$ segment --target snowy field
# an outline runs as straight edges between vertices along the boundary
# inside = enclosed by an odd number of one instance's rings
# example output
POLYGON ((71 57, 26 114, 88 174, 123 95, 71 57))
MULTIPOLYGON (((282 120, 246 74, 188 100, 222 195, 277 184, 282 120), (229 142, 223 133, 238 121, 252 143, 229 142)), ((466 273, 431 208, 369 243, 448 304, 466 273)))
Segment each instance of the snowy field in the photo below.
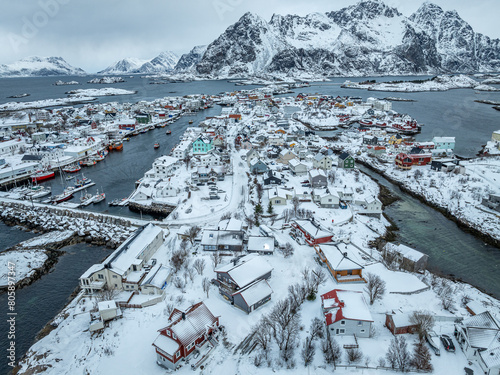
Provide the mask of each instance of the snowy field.
POLYGON ((35 269, 42 267, 48 257, 42 249, 31 249, 29 250, 13 250, 0 253, 0 287, 4 287, 8 285, 8 278, 9 266, 15 265, 15 283, 31 275, 35 269))
POLYGON ((127 90, 123 89, 119 89, 111 87, 106 88, 96 89, 77 89, 67 92, 70 96, 75 97, 92 97, 105 96, 126 95, 135 94, 136 91, 127 90))
POLYGON ((70 238, 76 233, 72 230, 66 230, 64 231, 55 231, 46 233, 23 242, 18 245, 24 248, 43 247, 55 243, 57 243, 68 240, 70 238))

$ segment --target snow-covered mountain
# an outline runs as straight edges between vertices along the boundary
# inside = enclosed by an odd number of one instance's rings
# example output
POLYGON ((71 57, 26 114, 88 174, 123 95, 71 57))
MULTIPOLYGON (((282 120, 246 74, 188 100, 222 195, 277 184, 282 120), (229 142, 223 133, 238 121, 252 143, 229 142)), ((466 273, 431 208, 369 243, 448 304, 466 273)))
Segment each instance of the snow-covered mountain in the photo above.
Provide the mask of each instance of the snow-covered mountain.
POLYGON ((163 52, 156 57, 148 61, 133 72, 136 73, 140 73, 153 74, 169 72, 173 70, 178 62, 179 58, 176 54, 170 51, 165 51, 167 52, 163 52))
POLYGON ((196 46, 188 53, 182 55, 178 61, 176 65, 174 70, 180 72, 188 72, 193 70, 196 64, 200 62, 207 48, 207 45, 203 45, 199 46, 196 46))
POLYGON ((21 77, 44 76, 71 75, 85 75, 86 73, 80 68, 73 67, 60 57, 41 57, 33 56, 31 57, 27 57, 13 63, 4 65, 0 65, 0 77, 21 77))
POLYGON ((339 10, 326 13, 315 13, 302 17, 295 15, 274 15, 269 22, 254 14, 248 12, 209 45, 195 68, 196 74, 214 77, 233 76, 243 76, 256 73, 311 74, 338 75, 410 74, 450 72, 495 71, 500 68, 500 39, 491 39, 476 32, 454 11, 445 11, 436 5, 426 2, 411 17, 405 17, 395 8, 389 7, 380 0, 362 0, 356 4, 339 10))
POLYGON ((109 66, 105 69, 96 74, 124 74, 131 73, 140 68, 145 63, 149 62, 149 60, 134 58, 125 58, 118 61, 109 66))

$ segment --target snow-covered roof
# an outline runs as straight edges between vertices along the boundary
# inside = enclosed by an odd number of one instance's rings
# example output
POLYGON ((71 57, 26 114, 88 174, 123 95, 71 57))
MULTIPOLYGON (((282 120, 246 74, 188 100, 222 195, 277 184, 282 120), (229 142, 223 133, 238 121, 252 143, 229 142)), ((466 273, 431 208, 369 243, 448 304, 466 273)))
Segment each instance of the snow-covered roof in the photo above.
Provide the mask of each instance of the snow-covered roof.
POLYGON ((215 272, 222 272, 227 273, 240 288, 243 288, 272 271, 273 269, 261 256, 251 254, 253 255, 247 255, 239 259, 239 263, 235 265, 232 262, 219 268, 215 272))
POLYGON ((432 140, 432 142, 445 143, 454 143, 455 141, 455 137, 434 137, 432 140))
POLYGON ((248 239, 248 251, 258 251, 273 252, 274 250, 274 238, 272 237, 250 236, 248 239))
POLYGON ((410 321, 410 315, 406 313, 398 312, 394 312, 396 313, 391 314, 395 327, 406 327, 416 325, 410 321))
POLYGON ((335 271, 349 270, 358 269, 363 269, 363 267, 355 254, 354 248, 349 244, 341 249, 335 245, 334 246, 328 245, 322 245, 321 248, 327 259, 330 264, 335 271))
POLYGON ((170 338, 160 333, 153 343, 154 346, 173 357, 179 348, 179 344, 177 342, 170 338))
POLYGON ((320 169, 313 169, 309 171, 310 177, 313 178, 320 176, 326 178, 326 175, 324 171, 320 169))
POLYGON ((299 159, 292 159, 289 161, 289 165, 295 168, 296 167, 300 165, 306 166, 304 165, 306 164, 301 163, 299 159))
POLYGON ((102 301, 98 303, 98 310, 101 311, 113 309, 116 309, 117 307, 116 302, 113 300, 110 300, 106 301, 102 301))
POLYGON ((395 252, 401 254, 403 257, 413 261, 416 262, 426 256, 426 255, 414 249, 402 244, 396 245, 397 244, 388 243, 386 246, 386 250, 390 252, 395 252))
POLYGON ((295 220, 295 223, 313 238, 315 239, 329 237, 333 236, 333 234, 323 229, 318 225, 316 225, 310 220, 295 220))
POLYGON ((497 347, 484 351, 479 351, 479 354, 481 357, 486 366, 490 369, 496 367, 500 367, 500 342, 497 347))
POLYGON ((103 269, 105 265, 101 264, 96 264, 94 265, 93 265, 86 271, 82 274, 80 278, 88 278, 92 276, 95 273, 103 269))
POLYGON ((144 280, 141 284, 141 286, 150 285, 160 289, 163 289, 168 279, 171 274, 171 268, 164 266, 160 263, 159 263, 154 266, 146 276, 144 280))
POLYGON ((153 165, 158 166, 160 165, 166 167, 178 163, 178 159, 175 158, 170 156, 162 156, 154 160, 156 161, 154 161, 153 165))
POLYGON ((487 349, 500 338, 500 328, 498 323, 490 313, 488 310, 463 320, 462 325, 466 330, 469 341, 472 347, 487 349))
POLYGON ((266 280, 260 280, 243 289, 237 292, 232 295, 240 294, 248 306, 252 306, 265 298, 271 295, 273 291, 269 285, 266 280))
POLYGON ((162 232, 161 228, 150 223, 140 228, 109 256, 104 263, 105 267, 109 268, 114 272, 122 276, 140 256, 147 246, 162 232))
POLYGON ((184 313, 175 309, 170 318, 174 321, 170 326, 168 326, 177 337, 180 342, 185 346, 191 343, 202 334, 206 332, 207 327, 213 326, 217 319, 206 306, 203 302, 201 302, 192 306, 184 313))
POLYGON ((325 313, 326 324, 329 325, 341 320, 352 320, 373 322, 373 319, 367 305, 362 292, 350 291, 335 289, 321 296, 324 310, 328 310, 325 313))

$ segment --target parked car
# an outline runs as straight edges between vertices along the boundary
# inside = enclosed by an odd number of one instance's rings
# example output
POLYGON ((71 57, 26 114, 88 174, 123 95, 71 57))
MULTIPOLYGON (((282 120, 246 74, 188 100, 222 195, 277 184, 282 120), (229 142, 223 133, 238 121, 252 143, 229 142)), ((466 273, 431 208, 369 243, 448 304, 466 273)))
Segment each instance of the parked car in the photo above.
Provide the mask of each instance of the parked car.
POLYGON ((455 347, 452 340, 450 336, 444 334, 440 336, 440 339, 446 351, 453 352, 455 352, 455 347))

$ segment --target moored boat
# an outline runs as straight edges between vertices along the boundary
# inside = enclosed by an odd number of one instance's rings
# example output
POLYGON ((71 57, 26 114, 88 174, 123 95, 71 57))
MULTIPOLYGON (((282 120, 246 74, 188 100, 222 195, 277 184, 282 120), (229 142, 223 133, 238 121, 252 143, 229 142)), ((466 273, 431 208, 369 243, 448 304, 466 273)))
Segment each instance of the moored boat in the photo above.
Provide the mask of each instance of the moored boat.
POLYGON ((29 190, 28 193, 24 194, 26 199, 35 200, 44 197, 51 194, 51 188, 38 185, 34 185, 36 186, 32 186, 29 190))
POLYGON ((172 133, 171 130, 167 130, 166 133, 168 135, 170 135, 172 133))
POLYGON ((90 194, 91 193, 87 193, 83 195, 82 195, 80 199, 80 203, 82 206, 86 206, 90 204, 94 201, 94 195, 90 194))
POLYGON ((73 192, 72 190, 68 188, 63 191, 64 192, 60 194, 53 197, 52 202, 56 204, 66 201, 72 198, 73 196, 73 192))
POLYGON ((155 143, 154 145, 154 149, 158 149, 160 146, 160 144, 159 143, 155 143))
POLYGON ((79 165, 75 164, 71 164, 62 169, 64 173, 75 173, 80 171, 81 169, 81 167, 79 165))
POLYGON ((94 194, 93 202, 94 204, 102 202, 104 199, 105 201, 105 194, 104 192, 100 193, 99 193, 98 189, 95 196, 94 194))
POLYGON ((117 140, 112 140, 108 147, 110 151, 111 150, 115 150, 120 151, 123 149, 123 144, 122 142, 117 140))
POLYGON ((187 123, 192 124, 194 123, 194 120, 188 120, 190 121, 187 123))
POLYGON ((92 180, 82 175, 82 177, 81 179, 77 179, 75 183, 75 188, 80 188, 92 184, 92 180))
POLYGON ((43 171, 38 171, 33 175, 31 176, 33 184, 34 183, 44 181, 55 177, 55 173, 52 171, 45 170, 43 171))

